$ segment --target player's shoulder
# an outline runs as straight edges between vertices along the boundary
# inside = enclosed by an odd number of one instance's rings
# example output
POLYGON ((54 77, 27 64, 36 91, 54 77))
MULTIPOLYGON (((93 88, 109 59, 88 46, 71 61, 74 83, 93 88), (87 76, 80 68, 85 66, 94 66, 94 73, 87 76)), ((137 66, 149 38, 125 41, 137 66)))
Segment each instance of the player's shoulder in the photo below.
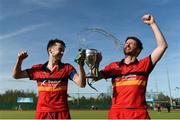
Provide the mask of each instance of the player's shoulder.
POLYGON ((40 68, 45 64, 36 64, 31 67, 33 68, 40 68))
POLYGON ((108 66, 113 66, 114 67, 119 66, 120 62, 119 61, 116 61, 109 63, 108 66))
POLYGON ((147 55, 149 56, 146 56, 143 58, 138 61, 140 62, 147 61, 151 60, 151 55, 147 55))
POLYGON ((109 64, 113 64, 116 65, 120 63, 120 61, 114 61, 109 64))

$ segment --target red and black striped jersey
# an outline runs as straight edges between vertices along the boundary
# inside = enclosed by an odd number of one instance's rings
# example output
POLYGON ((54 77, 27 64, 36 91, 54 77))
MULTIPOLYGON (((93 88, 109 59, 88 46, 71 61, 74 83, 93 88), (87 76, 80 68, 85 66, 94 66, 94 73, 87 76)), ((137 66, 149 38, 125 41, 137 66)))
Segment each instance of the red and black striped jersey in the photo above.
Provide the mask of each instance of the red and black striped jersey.
POLYGON ((112 103, 112 107, 110 108, 146 108, 146 104, 145 97, 147 83, 149 74, 150 74, 154 67, 151 61, 151 57, 149 56, 142 59, 140 61, 136 60, 135 62, 129 64, 125 64, 123 61, 123 60, 119 62, 113 62, 105 67, 104 69, 100 71, 104 76, 107 80, 107 78, 112 78, 112 86, 113 92, 112 103))
POLYGON ((65 63, 59 63, 59 68, 55 69, 52 71, 50 71, 47 67, 47 63, 44 64, 37 64, 33 66, 29 69, 27 69, 27 72, 31 80, 35 80, 37 81, 38 91, 38 98, 37 109, 36 107, 37 112, 52 112, 59 111, 68 110, 67 97, 68 78, 72 80, 75 74, 77 73, 75 69, 72 65, 65 63))

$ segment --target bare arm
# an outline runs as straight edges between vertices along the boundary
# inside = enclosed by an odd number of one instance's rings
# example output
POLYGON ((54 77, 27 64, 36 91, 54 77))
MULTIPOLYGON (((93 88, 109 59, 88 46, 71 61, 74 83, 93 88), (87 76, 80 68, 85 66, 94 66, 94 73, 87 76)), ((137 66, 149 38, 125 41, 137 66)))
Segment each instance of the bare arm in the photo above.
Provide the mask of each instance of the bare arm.
POLYGON ((163 35, 155 21, 153 16, 149 15, 144 15, 142 18, 142 19, 144 22, 145 23, 149 25, 152 29, 152 30, 154 33, 157 45, 157 46, 153 51, 151 54, 152 63, 155 64, 158 62, 164 53, 168 46, 168 45, 163 35))
POLYGON ((73 79, 74 82, 78 85, 83 88, 86 86, 86 82, 85 71, 83 67, 83 61, 80 63, 78 63, 79 72, 77 75, 76 73, 73 79))
POLYGON ((23 51, 19 52, 18 55, 17 60, 13 69, 13 73, 11 74, 13 74, 13 78, 17 79, 24 78, 28 78, 28 75, 26 71, 21 69, 21 66, 24 59, 28 57, 28 56, 27 52, 23 51))

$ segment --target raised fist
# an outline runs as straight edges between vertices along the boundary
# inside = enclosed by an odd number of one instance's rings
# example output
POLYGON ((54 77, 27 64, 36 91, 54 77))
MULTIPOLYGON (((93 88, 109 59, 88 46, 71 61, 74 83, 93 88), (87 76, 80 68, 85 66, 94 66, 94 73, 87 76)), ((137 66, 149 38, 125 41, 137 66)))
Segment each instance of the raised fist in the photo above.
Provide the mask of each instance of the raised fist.
POLYGON ((28 57, 28 55, 26 51, 20 51, 18 54, 18 58, 19 60, 23 60, 28 57))
POLYGON ((154 23, 155 23, 154 17, 152 15, 148 14, 144 15, 142 18, 143 22, 149 25, 150 25, 154 23))

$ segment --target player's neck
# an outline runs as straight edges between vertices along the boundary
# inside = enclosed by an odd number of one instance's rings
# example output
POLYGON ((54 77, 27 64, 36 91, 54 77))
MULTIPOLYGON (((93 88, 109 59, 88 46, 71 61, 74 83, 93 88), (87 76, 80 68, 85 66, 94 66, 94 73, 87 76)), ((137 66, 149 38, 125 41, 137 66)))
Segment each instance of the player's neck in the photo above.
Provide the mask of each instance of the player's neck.
POLYGON ((51 70, 55 68, 53 67, 59 67, 59 63, 60 61, 56 59, 50 58, 49 59, 47 67, 51 70))
POLYGON ((135 56, 125 56, 124 61, 125 64, 129 64, 133 62, 137 59, 135 56))

